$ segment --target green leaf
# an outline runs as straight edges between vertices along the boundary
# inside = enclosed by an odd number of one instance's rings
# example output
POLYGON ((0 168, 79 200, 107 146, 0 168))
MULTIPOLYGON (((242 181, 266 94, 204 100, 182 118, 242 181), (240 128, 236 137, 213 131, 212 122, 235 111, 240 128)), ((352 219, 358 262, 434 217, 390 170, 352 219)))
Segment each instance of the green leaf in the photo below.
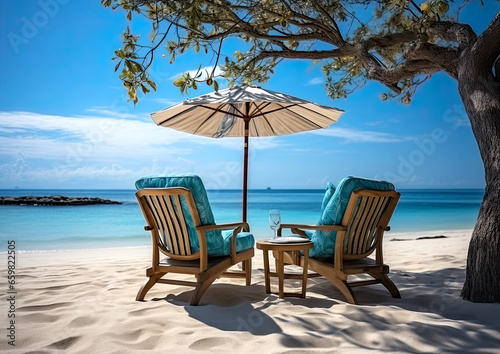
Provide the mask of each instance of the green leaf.
POLYGON ((196 79, 200 77, 202 75, 202 71, 201 70, 202 64, 200 64, 199 68, 198 68, 194 78, 196 79))
POLYGON ((217 81, 215 79, 213 82, 213 86, 215 91, 218 92, 219 88, 219 85, 217 81))
POLYGON ((129 69, 134 73, 138 73, 142 71, 142 65, 134 61, 130 60, 126 60, 126 64, 127 64, 129 69))
POLYGON ((141 84, 141 88, 144 94, 146 94, 150 92, 150 90, 143 84, 141 84))
POLYGON ((186 81, 184 78, 179 78, 175 80, 174 80, 173 84, 178 87, 179 87, 183 86, 186 81))
POLYGON ((116 57, 122 58, 122 59, 126 57, 126 55, 124 51, 121 48, 117 50, 116 49, 115 54, 118 56, 116 57))
POLYGON ((437 10, 440 15, 444 15, 449 9, 449 4, 443 1, 439 1, 437 4, 437 10))

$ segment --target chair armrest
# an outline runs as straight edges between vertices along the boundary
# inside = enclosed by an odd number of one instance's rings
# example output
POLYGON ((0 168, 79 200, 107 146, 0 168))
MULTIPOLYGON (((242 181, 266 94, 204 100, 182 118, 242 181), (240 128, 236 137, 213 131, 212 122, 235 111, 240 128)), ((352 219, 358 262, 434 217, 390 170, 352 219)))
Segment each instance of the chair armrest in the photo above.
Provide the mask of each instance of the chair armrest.
POLYGON ((236 222, 238 223, 233 223, 213 225, 204 225, 196 227, 197 230, 204 232, 215 230, 234 229, 231 237, 230 244, 230 255, 233 261, 233 263, 236 258, 236 254, 235 245, 237 235, 242 231, 249 232, 250 228, 248 223, 244 222, 236 222))
POLYGON ((296 229, 315 230, 336 231, 346 231, 347 227, 346 226, 338 225, 321 225, 299 224, 281 224, 280 229, 284 229, 282 228, 289 229, 296 229))
POLYGON ((221 230, 228 229, 233 229, 239 227, 241 227, 244 231, 248 232, 250 230, 249 225, 248 223, 244 222, 238 222, 236 223, 221 224, 207 225, 197 226, 196 229, 203 231, 221 230))

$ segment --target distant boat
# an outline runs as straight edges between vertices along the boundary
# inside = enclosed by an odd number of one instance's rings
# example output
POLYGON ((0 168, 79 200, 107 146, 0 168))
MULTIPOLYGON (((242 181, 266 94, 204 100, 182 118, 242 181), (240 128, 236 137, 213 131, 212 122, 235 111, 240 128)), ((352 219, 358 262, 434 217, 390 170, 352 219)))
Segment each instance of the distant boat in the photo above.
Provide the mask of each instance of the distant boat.
POLYGON ((271 190, 271 187, 267 187, 267 190, 271 190))

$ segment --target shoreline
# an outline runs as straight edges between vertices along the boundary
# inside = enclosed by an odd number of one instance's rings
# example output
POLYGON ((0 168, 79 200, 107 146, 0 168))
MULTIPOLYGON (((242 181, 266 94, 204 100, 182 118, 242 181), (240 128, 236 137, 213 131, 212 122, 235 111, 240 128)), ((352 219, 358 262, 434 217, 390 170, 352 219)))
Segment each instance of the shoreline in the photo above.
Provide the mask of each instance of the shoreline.
MULTIPOLYGON (((384 243, 385 242, 406 241, 426 237, 433 239, 443 235, 451 238, 459 236, 468 235, 472 234, 473 229, 468 229, 446 230, 439 229, 434 231, 421 231, 413 232, 409 231, 403 232, 397 232, 391 233, 390 231, 385 233, 384 243)), ((42 249, 33 250, 31 249, 21 249, 16 251, 19 253, 56 253, 68 251, 85 251, 83 252, 105 249, 120 249, 122 250, 140 248, 146 248, 150 247, 150 234, 147 235, 148 240, 145 245, 125 246, 114 246, 106 247, 100 246, 94 247, 72 248, 67 248, 61 249, 55 248, 46 250, 42 249)), ((0 255, 5 255, 8 251, 0 251, 0 255)), ((256 240, 266 239, 268 237, 256 238, 256 240)))

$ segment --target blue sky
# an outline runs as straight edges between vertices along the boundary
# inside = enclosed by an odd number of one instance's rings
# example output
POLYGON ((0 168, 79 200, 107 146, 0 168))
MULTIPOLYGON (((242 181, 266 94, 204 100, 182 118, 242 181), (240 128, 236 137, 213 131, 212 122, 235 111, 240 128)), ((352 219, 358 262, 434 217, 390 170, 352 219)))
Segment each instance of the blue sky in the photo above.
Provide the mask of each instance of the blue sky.
MULTIPOLYGON (((150 74, 158 86, 158 91, 141 98, 136 107, 126 101, 126 92, 114 70, 113 51, 121 46, 120 35, 127 25, 124 15, 101 7, 99 1, 81 2, 66 0, 43 0, 39 1, 1 1, 0 8, 2 86, 0 92, 0 188, 104 188, 133 189, 136 178, 151 174, 192 172, 200 175, 208 188, 241 188, 243 147, 241 138, 214 139, 195 136, 156 126, 148 114, 185 99, 171 82, 183 72, 196 69, 204 58, 190 53, 177 58, 174 66, 158 56, 150 74)), ((285 62, 279 66, 274 77, 263 87, 345 110, 339 121, 325 130, 280 137, 250 139, 250 158, 249 188, 323 188, 329 180, 336 185, 344 176, 351 175, 390 180, 399 188, 484 188, 483 168, 477 146, 458 94, 456 82, 441 72, 422 85, 410 106, 379 100, 380 93, 388 91, 381 85, 371 82, 345 100, 330 101, 323 88, 324 78, 319 65, 303 60, 285 62)), ((500 9, 499 2, 488 2, 487 7, 469 6, 461 16, 461 21, 470 23, 479 34, 500 9)), ((202 85, 198 91, 190 91, 190 98, 212 90, 202 85)), ((144 30, 146 25, 140 21, 131 24, 132 30, 144 30)), ((225 53, 230 54, 235 44, 230 42, 225 53)))

